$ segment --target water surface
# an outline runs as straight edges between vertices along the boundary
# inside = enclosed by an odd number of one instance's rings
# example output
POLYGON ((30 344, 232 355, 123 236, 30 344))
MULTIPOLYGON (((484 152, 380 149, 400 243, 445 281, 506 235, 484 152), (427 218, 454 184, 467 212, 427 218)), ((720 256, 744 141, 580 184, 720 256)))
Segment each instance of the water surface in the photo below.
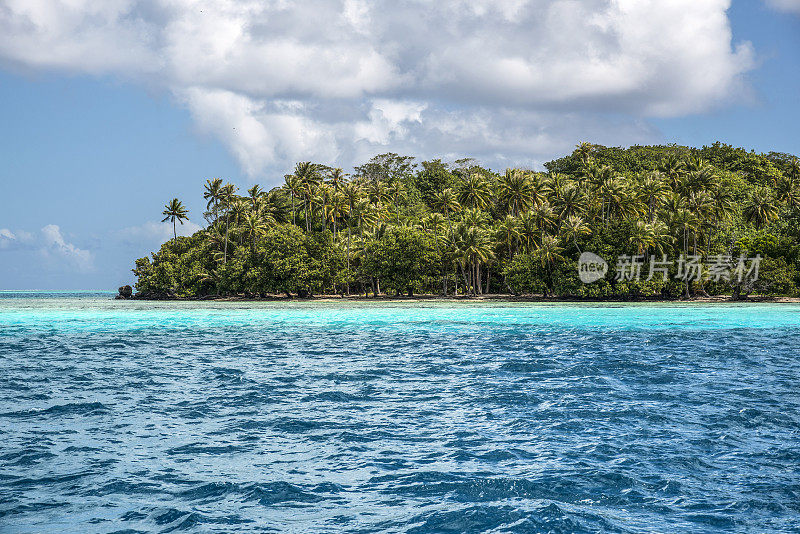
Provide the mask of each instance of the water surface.
POLYGON ((800 305, 544 305, 496 303, 225 303, 112 301, 107 294, 0 293, 0 532, 325 532, 600 531, 633 532, 799 531, 800 519, 800 305))

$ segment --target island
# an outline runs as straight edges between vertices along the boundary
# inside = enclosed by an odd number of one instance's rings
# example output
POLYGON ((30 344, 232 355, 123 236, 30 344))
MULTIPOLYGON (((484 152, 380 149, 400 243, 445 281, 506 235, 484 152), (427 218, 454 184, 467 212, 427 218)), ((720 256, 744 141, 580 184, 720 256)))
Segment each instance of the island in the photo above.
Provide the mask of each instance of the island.
POLYGON ((135 261, 136 288, 120 287, 121 298, 168 299, 230 299, 398 296, 462 298, 538 296, 547 299, 640 299, 797 297, 800 284, 800 158, 776 151, 764 154, 720 143, 698 148, 670 145, 617 148, 581 142, 571 154, 544 164, 545 172, 516 168, 497 173, 466 157, 450 163, 437 159, 415 163, 415 158, 391 153, 378 155, 350 172, 311 162, 299 162, 282 184, 267 191, 255 184, 243 194, 219 177, 205 180, 205 228, 187 237, 177 236, 177 228, 189 215, 177 197, 165 205, 164 220, 173 223, 174 237, 153 254, 135 261))

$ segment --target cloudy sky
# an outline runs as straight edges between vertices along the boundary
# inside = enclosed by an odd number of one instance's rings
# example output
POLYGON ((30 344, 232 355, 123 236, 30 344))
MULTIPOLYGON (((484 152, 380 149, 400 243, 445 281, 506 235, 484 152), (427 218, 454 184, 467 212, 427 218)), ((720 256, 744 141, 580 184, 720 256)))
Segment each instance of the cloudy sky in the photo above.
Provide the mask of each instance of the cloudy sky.
POLYGON ((278 184, 297 160, 312 160, 348 168, 376 154, 391 151, 427 158, 455 159, 469 155, 498 171, 512 165, 540 168, 543 162, 568 152, 580 141, 619 145, 673 142, 698 146, 719 140, 757 150, 800 153, 800 0, 581 0, 407 1, 325 0, 294 2, 287 0, 0 0, 0 289, 106 289, 132 282, 131 262, 167 238, 171 230, 157 221, 164 202, 177 195, 189 206, 192 220, 182 232, 196 231, 202 209, 201 186, 206 177, 222 176, 241 186, 278 184))

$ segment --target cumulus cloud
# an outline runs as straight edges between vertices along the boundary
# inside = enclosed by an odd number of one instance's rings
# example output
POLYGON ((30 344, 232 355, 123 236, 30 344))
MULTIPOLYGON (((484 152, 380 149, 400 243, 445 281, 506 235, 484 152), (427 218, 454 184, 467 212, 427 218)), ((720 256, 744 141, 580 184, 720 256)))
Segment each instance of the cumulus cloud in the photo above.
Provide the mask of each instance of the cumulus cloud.
POLYGON ((41 229, 41 233, 43 246, 40 250, 44 256, 51 258, 56 258, 64 261, 69 265, 79 271, 88 272, 94 270, 94 259, 92 254, 87 250, 81 249, 70 243, 65 240, 58 225, 50 224, 41 229))
POLYGON ((771 7, 780 11, 797 14, 800 14, 800 0, 766 0, 767 5, 771 7))
MULTIPOLYGON (((287 170, 295 160, 310 159, 347 166, 357 157, 400 148, 421 156, 435 155, 433 147, 481 156, 495 162, 544 159, 611 127, 630 135, 622 143, 650 141, 653 131, 642 122, 650 117, 678 116, 706 111, 738 97, 744 92, 743 75, 755 65, 749 43, 734 43, 726 13, 731 0, 515 0, 473 1, 315 0, 308 2, 245 0, 107 0, 6 0, 0 11, 0 59, 23 66, 97 74, 114 74, 171 91, 190 111, 201 130, 220 137, 249 175, 257 176, 270 169, 287 170)), ((797 0, 769 0, 790 10, 797 0)))

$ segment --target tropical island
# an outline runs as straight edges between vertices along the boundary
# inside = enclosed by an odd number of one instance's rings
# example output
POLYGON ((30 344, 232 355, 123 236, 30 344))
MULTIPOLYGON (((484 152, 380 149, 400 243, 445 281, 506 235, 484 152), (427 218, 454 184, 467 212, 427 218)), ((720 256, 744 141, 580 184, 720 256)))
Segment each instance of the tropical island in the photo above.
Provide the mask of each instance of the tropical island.
MULTIPOLYGON (((800 159, 795 155, 773 152, 762 154, 720 143, 699 148, 672 145, 617 148, 581 142, 571 154, 544 164, 547 173, 515 168, 496 173, 467 158, 448 163, 438 159, 415 163, 413 157, 391 153, 379 155, 347 174, 342 169, 301 161, 279 186, 267 191, 256 184, 241 195, 235 186, 218 178, 205 180, 206 227, 189 237, 175 236, 150 256, 135 260, 136 298, 244 298, 432 295, 444 297, 494 295, 537 295, 544 298, 607 299, 674 299, 701 296, 797 296, 800 283, 800 159), (608 274, 588 283, 579 276, 579 260, 586 251, 608 260, 608 274), (711 262, 693 271, 687 277, 687 264, 711 262), (750 260, 744 277, 745 257, 750 260)), ((164 219, 175 227, 189 216, 181 201, 174 199, 165 206, 164 219)))

